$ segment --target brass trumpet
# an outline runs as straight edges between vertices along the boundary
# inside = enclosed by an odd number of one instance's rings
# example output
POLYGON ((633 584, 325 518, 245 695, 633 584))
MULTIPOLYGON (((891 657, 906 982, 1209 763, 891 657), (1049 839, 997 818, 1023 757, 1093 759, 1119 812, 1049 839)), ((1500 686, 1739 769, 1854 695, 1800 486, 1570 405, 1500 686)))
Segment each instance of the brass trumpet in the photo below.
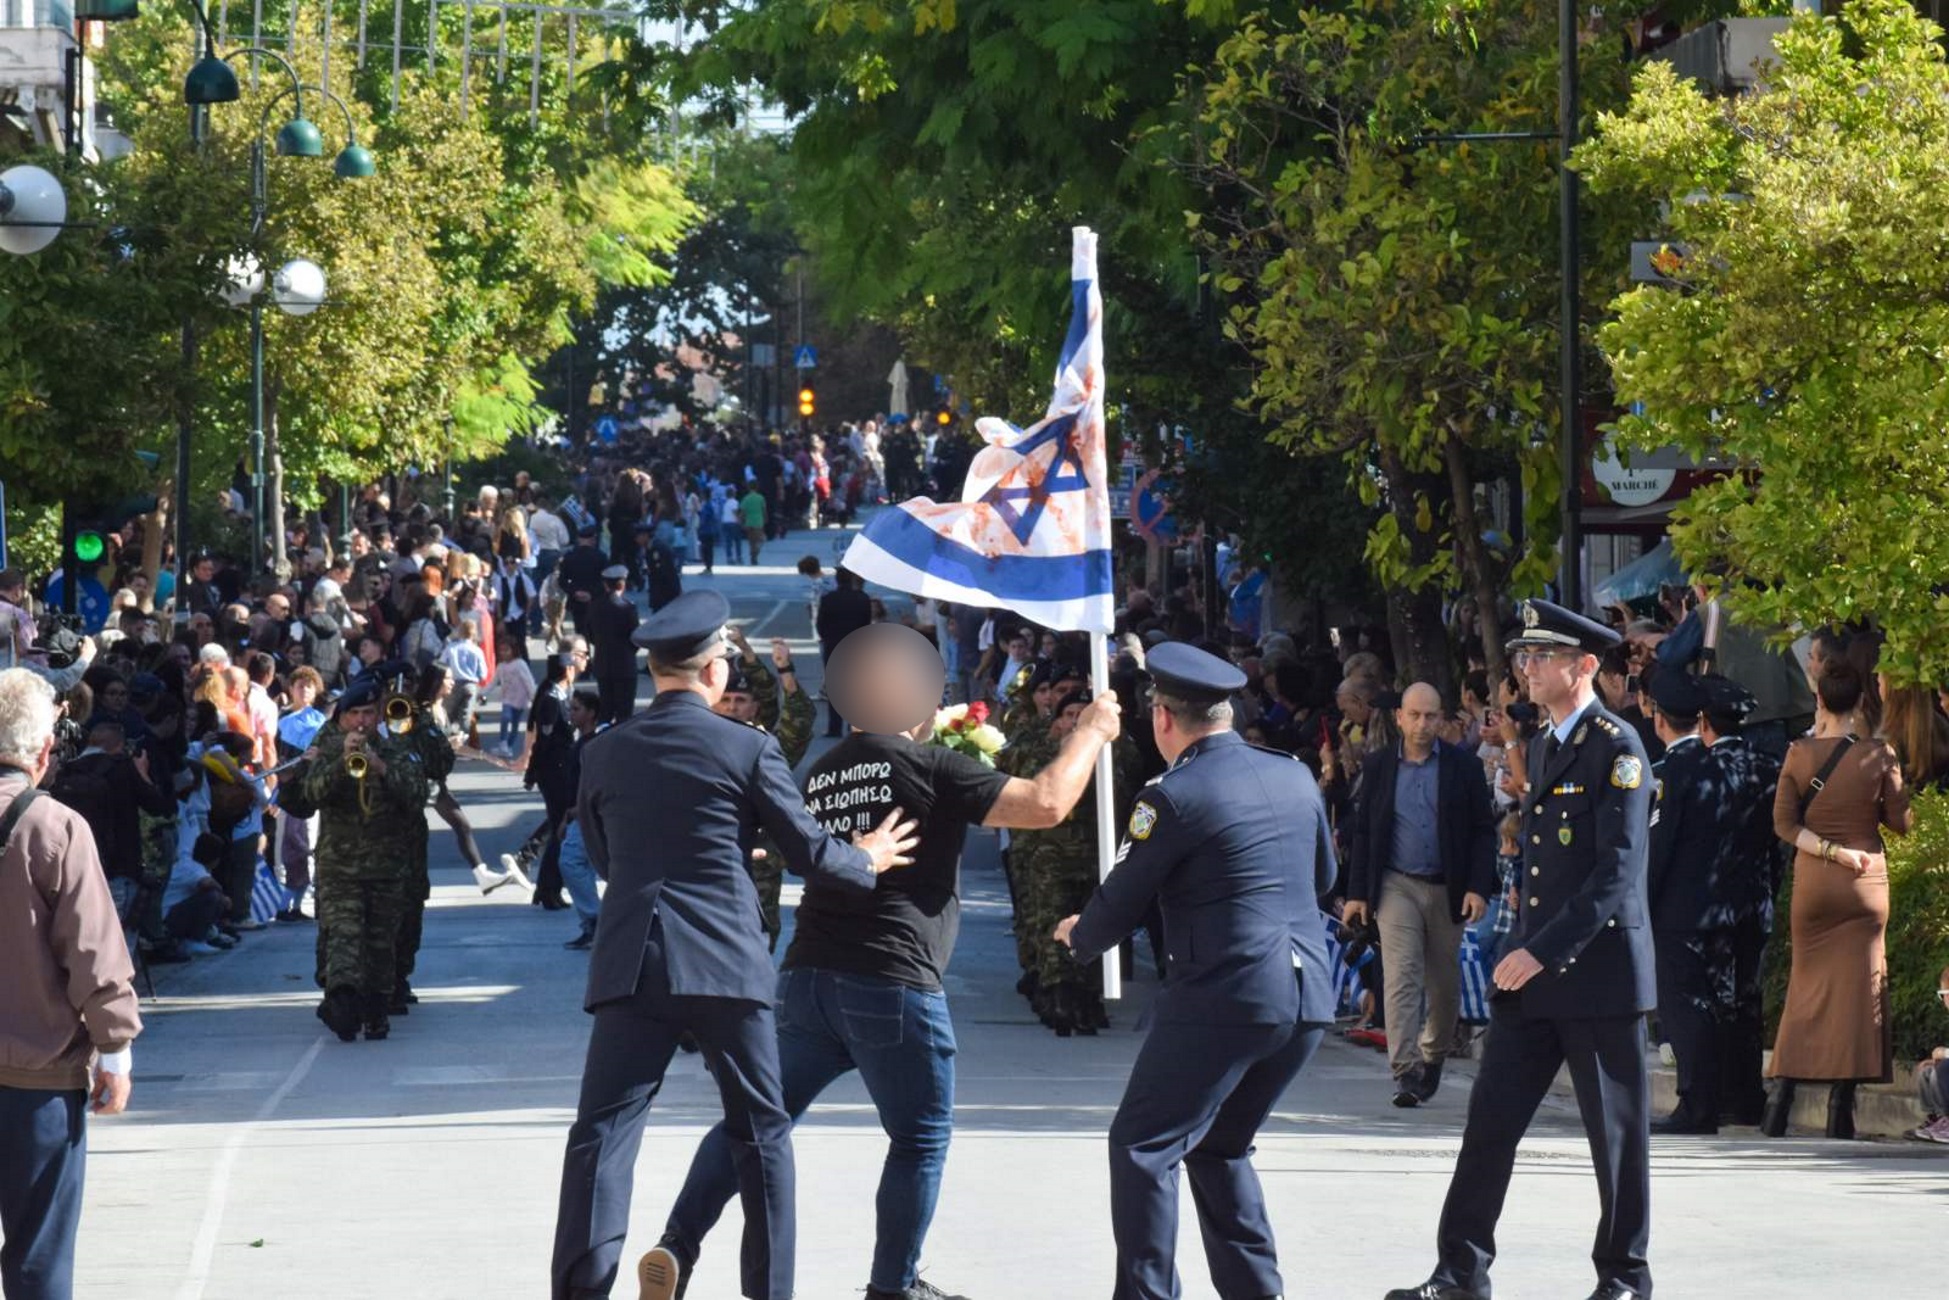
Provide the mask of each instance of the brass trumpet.
POLYGON ((345 755, 345 768, 348 775, 356 781, 363 781, 367 778, 370 769, 367 757, 363 752, 353 752, 345 755))
POLYGON ((410 696, 402 692, 394 692, 387 697, 383 706, 383 719, 394 734, 407 734, 412 730, 416 708, 414 701, 410 696))

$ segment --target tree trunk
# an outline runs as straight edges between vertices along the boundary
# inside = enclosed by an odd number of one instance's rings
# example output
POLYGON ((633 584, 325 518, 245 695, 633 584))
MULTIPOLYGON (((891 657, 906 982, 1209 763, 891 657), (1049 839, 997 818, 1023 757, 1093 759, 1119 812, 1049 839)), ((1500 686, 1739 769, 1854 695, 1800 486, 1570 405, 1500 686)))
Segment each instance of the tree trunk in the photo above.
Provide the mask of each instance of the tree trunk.
POLYGON ((171 483, 158 484, 156 508, 144 518, 143 534, 142 567, 146 589, 141 599, 140 608, 145 614, 154 612, 156 584, 160 569, 163 546, 169 518, 168 507, 172 494, 171 483))
POLYGON ((1460 439, 1452 436, 1446 441, 1444 452, 1451 496, 1451 516, 1467 587, 1473 593, 1477 606, 1477 627, 1482 643, 1491 686, 1507 674, 1498 607, 1498 593, 1475 507, 1472 480, 1467 464, 1466 450, 1460 439))
MULTIPOLYGON (((1440 589, 1431 583, 1416 591, 1394 585, 1387 591, 1398 678, 1404 684, 1423 681, 1435 687, 1446 701, 1455 699, 1453 661, 1443 624, 1440 589)), ((1433 561, 1438 541, 1434 532, 1419 530, 1415 518, 1417 493, 1438 497, 1444 488, 1440 476, 1409 473, 1395 452, 1383 447, 1379 461, 1393 512, 1410 549, 1410 565, 1419 568, 1433 561)))

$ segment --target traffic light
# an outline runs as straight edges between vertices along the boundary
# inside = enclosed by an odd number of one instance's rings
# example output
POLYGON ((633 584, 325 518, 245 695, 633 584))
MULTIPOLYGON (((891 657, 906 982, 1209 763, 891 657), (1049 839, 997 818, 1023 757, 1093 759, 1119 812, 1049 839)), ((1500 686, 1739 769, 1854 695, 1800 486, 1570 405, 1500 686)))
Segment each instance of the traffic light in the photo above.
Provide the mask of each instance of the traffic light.
POLYGON ((798 412, 801 417, 809 419, 816 414, 816 396, 815 389, 809 383, 801 384, 798 394, 798 412))
POLYGON ((945 427, 953 423, 954 417, 950 407, 944 404, 937 407, 935 413, 935 422, 938 426, 945 427))
POLYGON ((102 534, 93 530, 82 530, 75 535, 73 548, 76 559, 83 564, 94 565, 100 561, 105 551, 105 544, 102 534))

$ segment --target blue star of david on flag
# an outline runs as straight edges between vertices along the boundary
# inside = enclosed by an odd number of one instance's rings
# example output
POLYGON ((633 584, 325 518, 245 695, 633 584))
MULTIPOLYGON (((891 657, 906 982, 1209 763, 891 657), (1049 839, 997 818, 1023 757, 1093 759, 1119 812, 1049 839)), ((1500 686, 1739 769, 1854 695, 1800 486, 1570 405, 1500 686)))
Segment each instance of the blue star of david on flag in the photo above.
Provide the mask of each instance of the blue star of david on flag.
POLYGON ((978 499, 991 506, 1006 521, 1019 543, 1027 544, 1041 519, 1051 496, 1062 493, 1088 491, 1090 484, 1074 436, 1077 418, 1074 413, 1051 420, 1037 432, 1019 438, 1011 446, 1025 460, 1044 447, 1054 442, 1056 450, 1047 471, 1039 481, 1029 486, 1005 486, 999 483, 978 499), (1014 502, 1027 501, 1027 507, 1018 510, 1014 502))

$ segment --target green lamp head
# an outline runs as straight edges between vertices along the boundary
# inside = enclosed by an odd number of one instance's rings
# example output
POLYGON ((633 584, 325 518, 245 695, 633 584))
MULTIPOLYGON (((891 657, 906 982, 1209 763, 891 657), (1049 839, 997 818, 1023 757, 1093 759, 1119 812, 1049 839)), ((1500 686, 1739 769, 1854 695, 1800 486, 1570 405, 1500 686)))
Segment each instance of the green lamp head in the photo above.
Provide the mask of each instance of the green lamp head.
POLYGON ((334 169, 337 178, 346 180, 372 177, 376 171, 376 161, 372 152, 354 141, 346 145, 335 160, 334 169))
POLYGON ((235 102, 241 98, 241 90, 236 74, 228 64, 213 53, 207 51, 190 70, 184 85, 184 101, 187 105, 196 106, 235 102))
POLYGON ((318 128, 304 117, 297 117, 286 123, 278 132, 275 142, 275 149, 278 156, 316 158, 323 156, 323 138, 318 128))

